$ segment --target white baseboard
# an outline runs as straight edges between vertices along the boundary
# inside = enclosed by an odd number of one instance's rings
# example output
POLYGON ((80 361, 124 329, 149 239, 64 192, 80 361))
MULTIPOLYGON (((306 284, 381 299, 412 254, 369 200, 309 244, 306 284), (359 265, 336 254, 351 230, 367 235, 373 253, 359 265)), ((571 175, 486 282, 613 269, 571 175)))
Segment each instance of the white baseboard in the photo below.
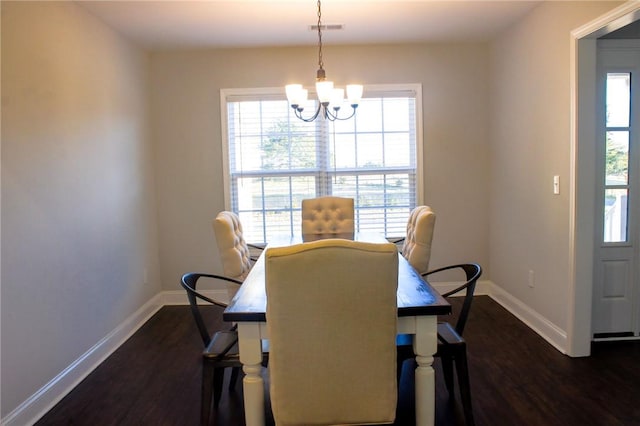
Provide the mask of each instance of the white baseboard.
POLYGON ((489 292, 488 293, 490 297, 527 325, 530 328, 538 334, 563 354, 567 354, 567 336, 566 332, 512 295, 500 287, 495 284, 490 282, 489 292))
POLYGON ((152 316, 163 306, 162 294, 158 294, 81 356, 68 366, 49 382, 26 400, 5 417, 1 419, 0 424, 4 426, 17 426, 32 425, 51 409, 64 397, 120 346, 152 316))
MULTIPOLYGON (((184 290, 178 290, 174 291, 165 291, 161 293, 163 307, 165 305, 188 305, 189 303, 186 294, 184 290)), ((211 290, 197 290, 201 294, 217 301, 223 301, 228 299, 228 293, 226 289, 215 289, 211 290)))
MULTIPOLYGON (((453 290, 463 284, 463 280, 459 282, 430 282, 431 286, 435 289, 441 294, 445 293, 449 291, 453 290)), ((493 284, 489 281, 479 280, 476 285, 476 288, 473 295, 489 295, 493 284)), ((453 296, 463 296, 465 293, 460 293, 453 296)))
MULTIPOLYGON (((165 291, 158 294, 97 343, 80 357, 73 362, 48 383, 31 396, 5 417, 0 420, 0 426, 21 426, 34 424, 45 414, 50 410, 76 386, 117 349, 163 306, 168 305, 189 305, 184 289, 175 291, 165 291)), ((224 299, 228 294, 226 289, 214 290, 203 290, 201 294, 220 300, 224 299)))
POLYGON ((174 291, 165 291, 161 293, 162 302, 163 306, 166 305, 188 305, 189 303, 184 290, 176 290, 174 291))
MULTIPOLYGON (((490 281, 478 281, 474 295, 487 295, 497 302, 543 338, 563 354, 567 354, 567 339, 566 332, 526 305, 506 291, 490 281)), ((454 289, 463 283, 461 282, 436 282, 430 284, 441 294, 454 289)), ((462 293, 453 296, 464 296, 462 293)))

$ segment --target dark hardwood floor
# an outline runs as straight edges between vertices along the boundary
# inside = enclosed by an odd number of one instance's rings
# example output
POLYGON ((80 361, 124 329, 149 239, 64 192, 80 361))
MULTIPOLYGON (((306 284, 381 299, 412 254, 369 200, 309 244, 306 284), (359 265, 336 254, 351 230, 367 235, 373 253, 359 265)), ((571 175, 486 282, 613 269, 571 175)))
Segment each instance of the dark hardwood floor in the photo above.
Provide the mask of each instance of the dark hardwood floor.
MULTIPOLYGON (((604 343, 595 344, 590 358, 570 358, 560 353, 487 296, 475 297, 465 334, 468 344, 471 381, 475 419, 478 425, 542 425, 546 426, 595 425, 640 425, 640 342, 604 343)), ((199 425, 199 399, 201 342, 187 306, 165 306, 122 346, 39 421, 36 425, 199 425)), ((464 424, 460 404, 450 404, 441 376, 440 365, 436 360, 436 425, 464 424)), ((244 425, 241 382, 237 384, 235 392, 224 391, 217 419, 219 425, 244 425)), ((405 364, 399 397, 397 425, 410 425, 414 423, 413 382, 410 362, 405 364)), ((221 309, 213 307, 207 311, 211 321, 222 327, 227 327, 221 320, 221 309)), ((268 425, 274 424, 271 415, 267 412, 268 425)))

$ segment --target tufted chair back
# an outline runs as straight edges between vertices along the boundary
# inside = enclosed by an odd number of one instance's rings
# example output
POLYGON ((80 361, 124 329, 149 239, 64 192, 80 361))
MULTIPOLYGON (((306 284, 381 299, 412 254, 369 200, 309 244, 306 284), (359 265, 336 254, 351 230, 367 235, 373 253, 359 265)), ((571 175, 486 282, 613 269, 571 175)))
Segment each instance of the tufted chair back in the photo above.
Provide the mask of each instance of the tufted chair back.
POLYGON ((302 235, 325 234, 354 233, 354 199, 348 198, 328 196, 302 200, 302 235))
POLYGON ((417 206, 410 214, 407 224, 405 241, 402 250, 402 254, 419 274, 423 274, 428 271, 436 216, 432 209, 427 206, 417 206))
POLYGON ((397 392, 396 359, 398 252, 393 243, 377 244, 337 239, 329 239, 284 247, 268 248, 265 255, 265 268, 267 303, 266 317, 270 341, 269 354, 269 369, 271 402, 275 423, 280 426, 297 425, 332 425, 393 423, 396 414, 397 392))
POLYGON ((252 266, 249 249, 244 239, 243 234, 242 226, 238 216, 234 213, 229 211, 222 211, 217 216, 213 222, 214 231, 219 252, 225 275, 238 280, 243 281, 246 276, 249 272, 252 266))

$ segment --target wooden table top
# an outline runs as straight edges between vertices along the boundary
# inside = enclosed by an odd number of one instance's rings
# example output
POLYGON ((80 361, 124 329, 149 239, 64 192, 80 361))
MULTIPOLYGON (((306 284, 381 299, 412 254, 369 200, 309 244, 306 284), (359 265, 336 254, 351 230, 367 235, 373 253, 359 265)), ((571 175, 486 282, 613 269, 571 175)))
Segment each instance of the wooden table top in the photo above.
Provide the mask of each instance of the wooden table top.
MULTIPOLYGON (((398 316, 445 315, 451 313, 451 306, 442 296, 412 268, 404 257, 399 255, 397 302, 398 308, 398 316)), ((228 307, 224 310, 223 319, 230 322, 266 322, 266 301, 264 252, 254 266, 228 307)), ((304 241, 331 238, 341 238, 369 242, 387 242, 384 238, 376 234, 356 233, 358 234, 342 234, 305 236, 304 241)), ((279 239, 269 244, 268 247, 283 246, 304 242, 302 238, 298 236, 279 239)))

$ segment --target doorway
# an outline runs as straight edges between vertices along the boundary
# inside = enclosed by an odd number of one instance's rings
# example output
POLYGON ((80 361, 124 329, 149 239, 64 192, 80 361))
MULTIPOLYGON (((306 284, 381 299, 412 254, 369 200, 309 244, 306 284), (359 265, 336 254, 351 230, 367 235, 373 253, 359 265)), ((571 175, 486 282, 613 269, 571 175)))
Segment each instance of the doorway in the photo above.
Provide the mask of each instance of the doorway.
MULTIPOLYGON (((596 210, 595 214, 592 330, 594 340, 640 338, 640 295, 638 247, 640 240, 640 201, 640 152, 640 139, 638 125, 640 121, 640 34, 636 39, 602 39, 597 42, 597 80, 596 98, 597 112, 596 153, 596 174, 598 181, 595 188, 596 210)), ((640 21, 624 28, 633 28, 636 24, 640 33, 640 21)))
POLYGON ((571 356, 590 356, 592 337, 592 312, 595 228, 596 224, 596 200, 594 187, 597 180, 595 170, 597 129, 596 75, 597 63, 596 59, 597 39, 634 22, 640 20, 640 2, 627 2, 603 16, 571 32, 572 42, 570 54, 571 78, 571 165, 570 199, 571 207, 570 288, 570 295, 567 308, 568 314, 566 353, 571 356))

